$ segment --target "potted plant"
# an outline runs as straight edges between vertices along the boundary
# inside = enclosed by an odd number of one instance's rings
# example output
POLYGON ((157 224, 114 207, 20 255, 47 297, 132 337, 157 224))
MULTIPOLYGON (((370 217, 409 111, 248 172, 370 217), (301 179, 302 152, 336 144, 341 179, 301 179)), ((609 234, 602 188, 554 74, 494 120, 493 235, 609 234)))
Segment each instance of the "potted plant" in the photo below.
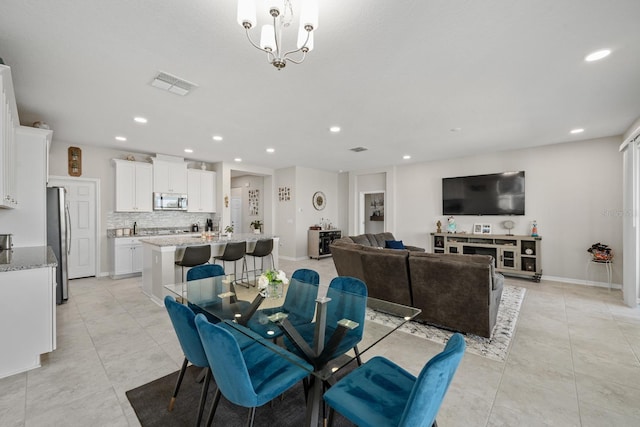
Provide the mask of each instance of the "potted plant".
POLYGON ((229 236, 231 236, 232 235, 234 231, 234 227, 231 225, 227 226, 226 226, 224 230, 227 234, 229 236))
POLYGON ((255 220, 250 223, 250 224, 253 229, 255 234, 260 234, 262 231, 262 226, 263 224, 261 220, 255 220))

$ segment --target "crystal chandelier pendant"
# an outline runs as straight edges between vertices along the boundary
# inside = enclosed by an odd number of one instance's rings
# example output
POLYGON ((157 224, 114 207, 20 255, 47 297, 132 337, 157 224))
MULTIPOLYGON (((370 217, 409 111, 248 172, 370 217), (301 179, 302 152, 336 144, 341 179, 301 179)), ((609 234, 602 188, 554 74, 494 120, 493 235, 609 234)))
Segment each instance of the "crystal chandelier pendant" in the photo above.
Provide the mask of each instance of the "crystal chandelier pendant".
POLYGON ((268 19, 270 16, 271 24, 262 25, 261 31, 260 44, 255 43, 251 37, 250 30, 256 26, 257 21, 256 4, 255 0, 238 0, 238 8, 237 21, 245 30, 249 42, 256 48, 266 53, 268 62, 272 64, 276 69, 280 70, 286 66, 287 62, 298 64, 303 62, 307 53, 313 49, 313 31, 318 27, 318 9, 317 0, 300 0, 301 6, 299 20, 300 24, 297 41, 297 49, 285 51, 283 47, 282 34, 290 28, 295 16, 291 0, 267 0, 268 19))

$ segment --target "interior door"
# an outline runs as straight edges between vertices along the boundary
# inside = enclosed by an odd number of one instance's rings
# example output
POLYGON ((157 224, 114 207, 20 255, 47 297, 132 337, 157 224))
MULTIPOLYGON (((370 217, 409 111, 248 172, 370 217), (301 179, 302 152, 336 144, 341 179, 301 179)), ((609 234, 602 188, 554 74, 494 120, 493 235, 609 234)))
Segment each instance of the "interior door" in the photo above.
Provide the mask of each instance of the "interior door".
POLYGON ((67 190, 67 197, 66 201, 69 214, 70 237, 68 259, 68 275, 69 279, 92 276, 96 276, 96 242, 97 238, 96 225, 96 183, 92 181, 85 181, 65 180, 59 181, 51 179, 48 185, 57 186, 64 186, 67 190))

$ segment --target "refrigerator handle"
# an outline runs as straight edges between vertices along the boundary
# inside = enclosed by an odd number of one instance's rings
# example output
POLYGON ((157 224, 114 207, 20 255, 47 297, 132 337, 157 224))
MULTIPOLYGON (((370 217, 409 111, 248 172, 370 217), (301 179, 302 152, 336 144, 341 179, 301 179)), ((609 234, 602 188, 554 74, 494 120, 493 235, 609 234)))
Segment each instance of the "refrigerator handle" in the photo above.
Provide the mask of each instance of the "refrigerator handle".
POLYGON ((65 208, 65 220, 67 227, 66 226, 68 236, 67 237, 67 254, 70 254, 71 250, 71 240, 72 236, 70 215, 69 208, 69 207, 66 203, 65 208))

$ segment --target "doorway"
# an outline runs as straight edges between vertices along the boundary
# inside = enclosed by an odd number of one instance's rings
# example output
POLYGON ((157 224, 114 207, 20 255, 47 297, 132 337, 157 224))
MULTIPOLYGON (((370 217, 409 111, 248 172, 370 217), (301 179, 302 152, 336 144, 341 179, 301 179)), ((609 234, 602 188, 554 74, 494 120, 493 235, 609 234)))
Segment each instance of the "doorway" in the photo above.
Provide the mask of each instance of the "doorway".
POLYGON ((376 191, 372 191, 360 192, 359 203, 360 208, 359 219, 360 217, 358 234, 363 234, 367 233, 374 234, 385 232, 385 192, 381 190, 376 191))
POLYGON ((97 226, 99 222, 99 180, 94 179, 51 177, 48 184, 50 186, 64 187, 66 191, 66 202, 69 210, 70 230, 70 237, 68 259, 68 279, 94 276, 98 276, 98 262, 99 256, 97 226))

